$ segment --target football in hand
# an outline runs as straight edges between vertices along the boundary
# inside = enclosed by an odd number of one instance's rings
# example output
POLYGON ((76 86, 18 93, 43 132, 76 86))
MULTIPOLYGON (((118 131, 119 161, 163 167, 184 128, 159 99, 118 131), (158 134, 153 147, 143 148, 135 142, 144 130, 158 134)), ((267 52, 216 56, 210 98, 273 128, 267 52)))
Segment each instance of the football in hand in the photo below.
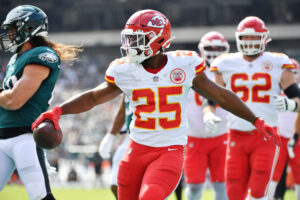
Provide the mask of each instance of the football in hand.
POLYGON ((37 126, 33 131, 33 136, 35 141, 38 146, 44 149, 53 149, 55 148, 61 143, 62 139, 62 133, 61 129, 57 130, 55 129, 54 124, 50 121, 44 121, 37 126))

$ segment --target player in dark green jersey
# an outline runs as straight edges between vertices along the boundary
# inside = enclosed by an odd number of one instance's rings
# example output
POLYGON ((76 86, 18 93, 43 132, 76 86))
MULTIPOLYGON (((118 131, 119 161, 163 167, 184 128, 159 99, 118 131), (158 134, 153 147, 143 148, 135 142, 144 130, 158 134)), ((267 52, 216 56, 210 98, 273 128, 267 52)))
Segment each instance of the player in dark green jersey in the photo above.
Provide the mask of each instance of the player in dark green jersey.
POLYGON ((14 170, 17 169, 20 177, 27 191, 28 195, 31 200, 39 200, 41 199, 50 200, 54 199, 50 189, 47 171, 46 170, 44 153, 42 149, 36 146, 32 135, 31 124, 40 114, 48 109, 54 87, 60 71, 61 60, 75 60, 80 48, 52 42, 47 39, 48 27, 48 19, 45 13, 40 9, 34 6, 28 5, 23 5, 15 8, 10 11, 7 16, 1 27, 4 32, 0 37, 0 43, 2 50, 14 53, 7 66, 6 75, 3 82, 0 94, 0 161, 1 165, 0 176, 0 190, 3 189, 14 170))

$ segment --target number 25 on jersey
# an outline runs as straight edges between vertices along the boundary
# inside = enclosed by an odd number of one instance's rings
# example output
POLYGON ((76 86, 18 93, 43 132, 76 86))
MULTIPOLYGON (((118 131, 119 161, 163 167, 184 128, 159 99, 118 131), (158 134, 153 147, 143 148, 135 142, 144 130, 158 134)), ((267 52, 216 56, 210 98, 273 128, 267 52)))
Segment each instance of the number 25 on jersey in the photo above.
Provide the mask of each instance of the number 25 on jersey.
POLYGON ((135 123, 135 127, 145 129, 152 130, 156 130, 156 119, 160 127, 164 129, 168 129, 179 128, 181 121, 181 106, 179 102, 168 103, 168 97, 176 95, 182 95, 182 86, 175 86, 173 87, 160 87, 157 89, 157 93, 150 88, 137 89, 133 90, 132 95, 132 101, 139 101, 141 97, 146 99, 146 103, 141 105, 137 105, 134 113, 136 117, 135 123), (149 117, 144 120, 142 119, 141 114, 142 113, 148 114, 152 113, 156 111, 156 107, 158 107, 158 111, 161 115, 161 113, 168 113, 175 112, 175 119, 170 120, 166 117, 153 118, 149 117), (158 102, 156 102, 155 94, 157 96, 158 102))

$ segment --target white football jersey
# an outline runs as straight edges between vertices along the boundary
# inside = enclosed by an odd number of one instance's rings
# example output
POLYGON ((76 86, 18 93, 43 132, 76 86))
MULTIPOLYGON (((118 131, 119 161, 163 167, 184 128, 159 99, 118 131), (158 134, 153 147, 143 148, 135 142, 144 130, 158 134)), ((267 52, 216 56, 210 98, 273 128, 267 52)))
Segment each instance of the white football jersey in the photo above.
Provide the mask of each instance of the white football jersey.
POLYGON ((156 147, 160 147, 172 145, 182 145, 186 144, 187 140, 186 134, 188 125, 187 119, 186 106, 187 95, 192 85, 192 81, 196 75, 205 70, 205 64, 202 59, 195 52, 189 51, 175 51, 166 53, 167 59, 166 65, 156 74, 146 71, 141 64, 129 63, 123 58, 113 61, 106 72, 105 78, 107 82, 117 85, 127 96, 134 113, 130 127, 131 132, 130 136, 132 140, 140 144, 156 147))
MULTIPOLYGON (((187 134, 190 136, 200 138, 210 138, 219 136, 227 132, 228 130, 227 126, 226 125, 227 121, 226 117, 228 112, 218 106, 216 108, 216 115, 221 118, 221 122, 217 123, 218 129, 217 133, 213 134, 209 133, 205 131, 205 126, 203 121, 202 106, 202 102, 204 98, 194 91, 192 90, 191 89, 188 95, 187 111, 188 117, 188 122, 189 126, 187 134)), ((213 79, 213 73, 208 70, 204 70, 208 78, 213 79)))
MULTIPOLYGON (((271 126, 278 126, 278 112, 273 105, 274 95, 279 95, 281 90, 279 85, 282 73, 285 69, 293 69, 294 67, 289 59, 285 54, 279 53, 264 52, 263 54, 253 61, 249 62, 244 59, 242 53, 238 52, 239 53, 224 54, 217 58, 212 64, 211 70, 222 74, 222 76, 227 88, 237 94, 257 116, 265 120, 265 122, 271 126)), ((247 121, 236 116, 230 113, 228 119, 229 128, 244 131, 250 131, 256 129, 253 125, 247 121)))

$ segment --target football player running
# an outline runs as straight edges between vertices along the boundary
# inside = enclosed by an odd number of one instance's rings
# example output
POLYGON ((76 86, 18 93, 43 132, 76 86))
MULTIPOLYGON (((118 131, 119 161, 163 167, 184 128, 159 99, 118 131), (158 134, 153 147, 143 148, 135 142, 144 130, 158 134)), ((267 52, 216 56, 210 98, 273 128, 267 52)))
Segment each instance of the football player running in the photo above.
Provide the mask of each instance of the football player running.
POLYGON ((118 147, 115 152, 112 161, 112 170, 110 182, 111 188, 111 190, 117 199, 118 199, 117 194, 118 189, 117 178, 118 171, 120 162, 124 155, 129 142, 129 127, 132 117, 133 114, 130 108, 129 103, 129 102, 126 96, 124 95, 118 111, 113 121, 111 129, 109 131, 104 137, 101 141, 99 148, 99 153, 103 159, 109 159, 111 155, 112 147, 116 136, 121 130, 125 122, 125 127, 126 135, 122 142, 118 147))
MULTIPOLYGON (((299 142, 297 142, 300 133, 299 126, 299 121, 295 123, 295 127, 291 126, 291 124, 294 124, 297 117, 297 113, 291 111, 295 110, 294 106, 297 105, 296 101, 288 99, 285 95, 276 97, 274 101, 274 105, 280 112, 278 116, 279 120, 279 124, 278 128, 280 135, 282 143, 280 150, 278 159, 272 180, 269 187, 268 194, 268 199, 274 199, 275 190, 279 182, 285 168, 285 166, 288 162, 292 170, 292 173, 295 181, 296 199, 300 199, 300 170, 299 172, 300 166, 299 162, 300 156, 300 147, 299 142)), ((300 68, 299 64, 296 60, 291 58, 293 64, 295 69, 293 71, 296 83, 300 84, 300 68)))
MULTIPOLYGON (((225 181, 224 174, 227 138, 226 115, 227 112, 220 108, 216 108, 216 116, 204 117, 205 121, 208 118, 214 117, 216 120, 220 120, 216 127, 214 125, 205 127, 203 120, 202 110, 203 98, 197 93, 192 90, 191 89, 188 95, 187 108, 189 127, 187 133, 188 137, 188 141, 186 149, 186 154, 184 162, 184 169, 186 184, 187 182, 186 196, 188 200, 201 200, 207 169, 209 169, 210 175, 210 180, 215 191, 215 200, 226 200, 227 198, 225 187, 225 181)), ((200 52, 200 56, 205 60, 208 67, 216 57, 222 54, 229 52, 229 45, 223 35, 217 32, 213 31, 205 34, 201 39, 198 46, 200 52)), ((208 78, 213 79, 213 73, 208 70, 205 71, 208 78)), ((207 114, 212 114, 211 112, 207 112, 207 114)))
POLYGON ((195 52, 185 51, 163 52, 171 44, 171 25, 168 19, 160 12, 153 10, 140 10, 132 15, 127 21, 124 29, 121 33, 122 43, 121 49, 124 56, 112 62, 106 71, 105 82, 95 88, 82 93, 72 98, 44 113, 32 124, 33 129, 46 119, 52 120, 56 128, 59 129, 59 119, 61 115, 81 113, 89 110, 95 106, 113 99, 123 92, 128 98, 134 114, 130 126, 130 139, 128 148, 119 166, 118 179, 118 200, 125 200, 162 200, 167 198, 172 192, 180 179, 182 171, 184 146, 187 141, 186 132, 187 127, 186 102, 188 91, 192 88, 205 97, 215 100, 218 104, 255 125, 260 131, 264 135, 269 139, 280 143, 280 139, 275 130, 266 124, 261 118, 257 118, 247 106, 233 93, 217 85, 208 79, 203 71, 205 70, 205 62, 195 52))
MULTIPOLYGON (((242 20, 237 27, 236 36, 237 47, 239 52, 220 56, 212 64, 210 69, 215 72, 215 78, 216 82, 237 94, 256 115, 266 120, 273 128, 277 128, 278 119, 277 110, 273 105, 274 95, 278 95, 282 89, 289 98, 300 97, 300 91, 294 80, 292 71, 293 65, 287 56, 281 53, 275 53, 265 52, 265 46, 270 40, 268 37, 269 32, 263 21, 257 17, 249 16, 242 20)), ((260 135, 252 124, 236 116, 229 114, 229 129, 225 170, 225 178, 227 195, 230 200, 240 200, 245 198, 249 187, 251 191, 252 199, 266 199, 266 193, 271 174, 273 172, 278 154, 278 149, 272 141, 266 139, 260 135)))
POLYGON ((53 43, 47 39, 48 23, 48 19, 45 13, 39 8, 29 5, 22 5, 11 10, 7 15, 5 20, 2 24, 1 29, 6 33, 0 34, 0 43, 2 50, 14 53, 7 66, 6 73, 0 94, 0 160, 1 164, 0 177, 0 190, 2 190, 15 169, 17 170, 22 182, 26 189, 30 200, 53 200, 54 198, 51 192, 46 167, 44 151, 35 144, 32 133, 31 126, 32 122, 43 112, 47 110, 49 106, 49 102, 52 97, 52 93, 60 71, 61 60, 71 60, 76 59, 77 52, 81 50, 77 47, 53 43))

